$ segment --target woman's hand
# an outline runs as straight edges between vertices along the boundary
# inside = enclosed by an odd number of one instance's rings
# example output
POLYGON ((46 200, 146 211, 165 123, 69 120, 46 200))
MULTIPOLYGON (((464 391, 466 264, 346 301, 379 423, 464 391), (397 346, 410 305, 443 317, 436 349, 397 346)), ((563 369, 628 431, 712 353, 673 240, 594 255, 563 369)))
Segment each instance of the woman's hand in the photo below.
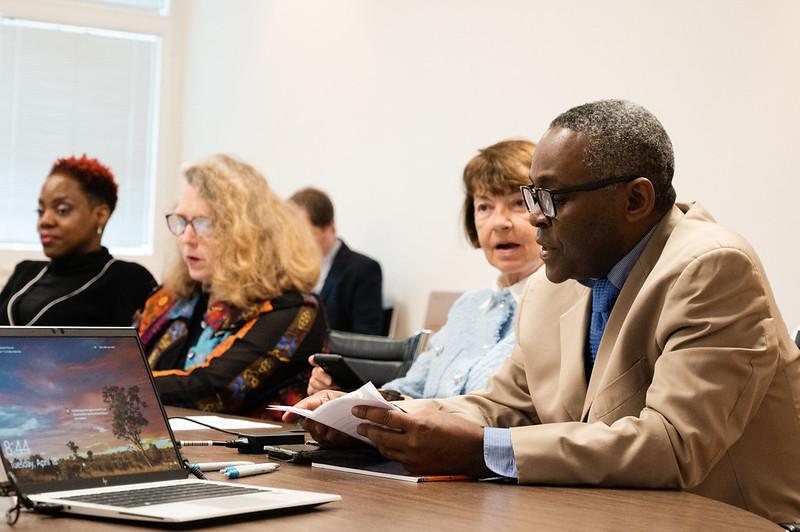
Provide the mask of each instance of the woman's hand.
POLYGON ((313 368, 307 389, 307 394, 311 396, 323 390, 338 390, 339 386, 335 383, 333 381, 332 377, 321 367, 317 364, 313 354, 307 359, 313 368))

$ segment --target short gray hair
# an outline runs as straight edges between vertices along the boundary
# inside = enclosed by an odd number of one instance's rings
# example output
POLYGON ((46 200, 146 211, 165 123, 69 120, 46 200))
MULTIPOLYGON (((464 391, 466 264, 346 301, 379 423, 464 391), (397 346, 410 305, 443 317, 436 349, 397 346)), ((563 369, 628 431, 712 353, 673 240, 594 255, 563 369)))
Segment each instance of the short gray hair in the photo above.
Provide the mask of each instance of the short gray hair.
POLYGON ((561 114, 551 122, 550 128, 565 128, 585 135, 586 145, 583 162, 595 179, 619 176, 640 176, 649 178, 655 188, 655 208, 659 211, 667 211, 675 203, 675 192, 671 182, 674 172, 674 155, 671 141, 659 120, 645 108, 632 102, 623 100, 600 100, 575 107, 561 114))

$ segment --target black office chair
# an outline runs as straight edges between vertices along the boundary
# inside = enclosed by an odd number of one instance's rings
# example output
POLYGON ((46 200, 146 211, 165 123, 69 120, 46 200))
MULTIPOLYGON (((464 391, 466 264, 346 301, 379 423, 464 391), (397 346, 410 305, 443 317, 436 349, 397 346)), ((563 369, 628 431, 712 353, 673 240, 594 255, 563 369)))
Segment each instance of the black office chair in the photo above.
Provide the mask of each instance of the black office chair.
POLYGON ((390 338, 379 336, 352 333, 330 330, 329 346, 331 354, 340 354, 352 369, 366 381, 372 381, 376 388, 395 378, 405 375, 413 361, 423 348, 430 333, 428 329, 423 329, 410 336, 402 338, 390 338))

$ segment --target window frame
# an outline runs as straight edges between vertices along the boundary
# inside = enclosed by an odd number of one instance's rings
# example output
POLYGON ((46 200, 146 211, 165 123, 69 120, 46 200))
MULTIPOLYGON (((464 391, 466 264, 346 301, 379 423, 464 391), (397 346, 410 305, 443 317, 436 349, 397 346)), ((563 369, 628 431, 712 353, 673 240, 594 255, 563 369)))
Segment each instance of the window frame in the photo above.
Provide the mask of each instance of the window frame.
MULTIPOLYGON (((94 28, 105 31, 154 35, 161 40, 156 77, 156 107, 154 111, 153 142, 154 147, 150 204, 152 217, 144 222, 149 225, 149 245, 133 249, 112 246, 111 251, 120 258, 129 257, 145 266, 158 278, 164 266, 163 255, 175 246, 171 235, 156 222, 162 213, 170 211, 179 188, 178 180, 174 178, 180 166, 181 143, 183 71, 185 60, 185 42, 186 24, 190 7, 186 0, 169 0, 167 14, 122 6, 98 4, 73 0, 0 0, 0 16, 45 23, 94 28)), ((13 249, 8 245, 0 248, 0 284, 9 274, 19 260, 45 258, 39 245, 13 249)))

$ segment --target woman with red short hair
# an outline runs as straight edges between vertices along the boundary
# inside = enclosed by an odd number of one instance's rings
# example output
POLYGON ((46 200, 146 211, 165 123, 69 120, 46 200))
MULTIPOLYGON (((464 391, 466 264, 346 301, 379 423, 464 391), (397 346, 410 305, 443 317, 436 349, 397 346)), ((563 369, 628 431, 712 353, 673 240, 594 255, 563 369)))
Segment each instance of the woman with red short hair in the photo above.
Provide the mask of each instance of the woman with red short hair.
POLYGON ((131 326, 133 313, 141 307, 156 285, 153 276, 140 265, 114 259, 101 243, 103 231, 117 203, 117 185, 109 168, 98 161, 84 156, 58 159, 52 168, 41 190, 38 205, 38 230, 44 253, 51 261, 24 261, 19 263, 0 294, 0 325, 77 326, 131 326))

